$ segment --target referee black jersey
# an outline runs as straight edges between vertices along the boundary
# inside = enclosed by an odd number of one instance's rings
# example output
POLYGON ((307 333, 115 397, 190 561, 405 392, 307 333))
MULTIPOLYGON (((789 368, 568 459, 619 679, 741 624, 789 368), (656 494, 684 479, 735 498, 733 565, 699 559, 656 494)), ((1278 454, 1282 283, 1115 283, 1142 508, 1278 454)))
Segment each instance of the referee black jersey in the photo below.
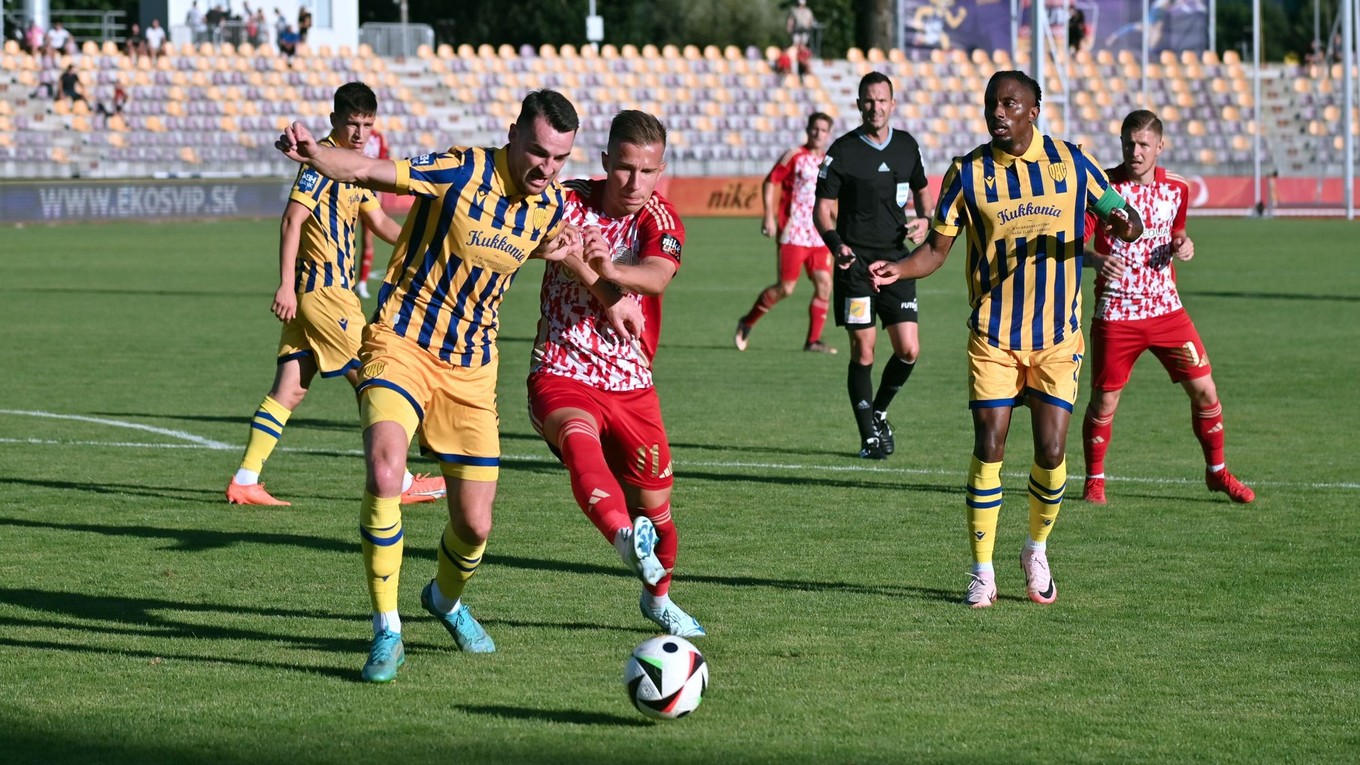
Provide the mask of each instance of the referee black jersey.
POLYGON ((918 143, 907 131, 891 129, 887 142, 881 145, 872 142, 861 126, 839 138, 829 147, 820 169, 815 193, 818 198, 838 200, 837 231, 843 241, 853 249, 880 250, 902 247, 907 219, 903 208, 912 203, 913 191, 925 188, 927 184, 918 143))

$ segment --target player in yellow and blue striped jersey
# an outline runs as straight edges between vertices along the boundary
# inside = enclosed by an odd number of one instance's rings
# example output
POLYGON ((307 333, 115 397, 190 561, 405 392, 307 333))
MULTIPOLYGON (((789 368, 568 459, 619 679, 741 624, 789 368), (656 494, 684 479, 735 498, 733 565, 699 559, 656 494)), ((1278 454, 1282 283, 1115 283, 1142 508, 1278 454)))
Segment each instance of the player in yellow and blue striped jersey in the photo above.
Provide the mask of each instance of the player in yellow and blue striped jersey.
POLYGON ((276 146, 295 161, 309 162, 329 178, 415 197, 381 287, 374 321, 364 330, 360 392, 368 480, 361 508, 360 532, 373 612, 374 641, 361 677, 370 682, 390 682, 405 660, 397 598, 403 539, 399 500, 407 447, 419 428, 422 450, 436 458, 448 483, 449 521, 438 544, 437 576, 422 590, 421 604, 444 625, 463 652, 494 652, 494 643, 461 600, 465 585, 480 564, 491 524, 500 455, 496 401, 498 308, 518 269, 532 256, 558 260, 581 245, 575 229, 564 223, 562 187, 555 180, 571 151, 579 121, 573 105, 559 93, 543 89, 529 94, 503 148, 459 147, 398 161, 374 159, 318 145, 301 125, 294 123, 276 146))
POLYGON ((1065 447, 1084 349, 1080 323, 1080 284, 1087 209, 1091 210, 1113 236, 1135 242, 1144 230, 1138 213, 1112 188, 1100 165, 1079 147, 1035 131, 1042 95, 1040 85, 1021 71, 995 73, 986 87, 984 113, 991 140, 954 161, 945 176, 929 237, 904 260, 872 264, 875 287, 930 275, 943 264, 957 235, 965 231, 969 293, 969 396, 975 439, 965 494, 974 563, 964 602, 975 608, 991 606, 998 598, 992 556, 1002 493, 1000 472, 1013 406, 1029 405, 1036 449, 1029 476, 1029 536, 1020 554, 1029 599, 1052 604, 1057 593, 1046 555, 1046 542, 1063 500, 1066 480, 1065 447))
MULTIPOLYGON (((300 405, 318 371, 323 378, 342 377, 358 386, 359 348, 365 316, 354 292, 357 226, 361 219, 389 243, 396 242, 401 226, 384 214, 374 193, 356 185, 332 181, 305 164, 295 178, 281 222, 279 253, 280 283, 272 303, 272 312, 283 323, 274 382, 254 414, 242 461, 225 489, 229 503, 247 505, 290 505, 272 496, 258 480, 266 460, 271 456, 293 411, 300 405)), ((361 82, 350 82, 335 90, 331 119, 332 131, 320 144, 340 150, 359 151, 372 131, 377 109, 376 94, 361 82)), ((405 475, 403 501, 412 502, 433 501, 444 493, 444 479, 405 475)))

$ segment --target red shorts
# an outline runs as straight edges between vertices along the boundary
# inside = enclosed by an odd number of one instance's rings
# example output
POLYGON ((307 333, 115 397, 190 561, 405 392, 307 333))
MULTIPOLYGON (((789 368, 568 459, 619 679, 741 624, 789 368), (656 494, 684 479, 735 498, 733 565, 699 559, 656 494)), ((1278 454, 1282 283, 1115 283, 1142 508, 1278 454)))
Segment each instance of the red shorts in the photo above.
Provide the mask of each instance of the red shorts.
POLYGON ((1142 353, 1150 350, 1161 362, 1173 382, 1179 383, 1212 374, 1207 352, 1187 312, 1182 309, 1172 313, 1149 319, 1111 321, 1097 320, 1092 321, 1090 357, 1094 390, 1119 391, 1128 383, 1135 362, 1142 353))
POLYGON ((789 244, 780 244, 778 249, 779 267, 779 280, 785 282, 797 281, 801 270, 805 269, 809 276, 814 272, 832 272, 832 256, 826 245, 811 247, 789 244))
MULTIPOLYGON (((623 392, 603 391, 572 379, 540 372, 529 376, 528 389, 530 417, 535 430, 542 434, 541 424, 551 412, 565 408, 580 409, 590 414, 598 425, 605 458, 612 472, 623 482, 647 490, 669 489, 673 483, 671 456, 655 388, 623 392)), ((555 455, 558 447, 550 443, 555 455)))

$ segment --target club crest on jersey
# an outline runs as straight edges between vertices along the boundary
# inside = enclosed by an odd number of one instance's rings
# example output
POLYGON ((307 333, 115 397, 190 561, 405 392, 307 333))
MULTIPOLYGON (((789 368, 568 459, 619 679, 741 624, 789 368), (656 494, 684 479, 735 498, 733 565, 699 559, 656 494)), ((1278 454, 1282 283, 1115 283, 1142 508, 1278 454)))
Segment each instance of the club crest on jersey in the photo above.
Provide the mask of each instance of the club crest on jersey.
POLYGON ((436 157, 432 152, 412 158, 410 161, 412 167, 428 166, 434 164, 436 157))
POLYGON ((376 379, 381 377, 385 370, 385 363, 381 362, 373 362, 364 366, 361 370, 361 377, 367 380, 376 379))
POLYGON ((308 167, 303 170, 298 181, 298 190, 305 192, 311 192, 315 190, 320 179, 320 175, 315 169, 308 167))
POLYGON ((550 212, 547 208, 546 203, 540 202, 533 212, 533 227, 538 230, 543 230, 546 226, 549 220, 550 212))
POLYGON ((1066 179, 1068 172, 1068 168, 1066 163, 1055 163, 1048 166, 1047 171, 1048 175, 1056 182, 1061 182, 1066 179))
POLYGON ((673 257, 678 261, 680 261, 682 245, 678 238, 668 233, 662 235, 660 246, 663 252, 673 257))

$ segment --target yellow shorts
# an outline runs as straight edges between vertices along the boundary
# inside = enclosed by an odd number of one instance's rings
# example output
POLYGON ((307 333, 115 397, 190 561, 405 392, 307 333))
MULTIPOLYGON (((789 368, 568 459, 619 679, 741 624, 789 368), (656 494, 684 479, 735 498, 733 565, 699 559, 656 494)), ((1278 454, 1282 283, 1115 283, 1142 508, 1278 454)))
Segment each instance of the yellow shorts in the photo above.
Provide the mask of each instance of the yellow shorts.
MULTIPOLYGON (((496 390, 499 358, 493 354, 491 363, 478 367, 464 367, 451 365, 380 324, 371 324, 365 328, 360 356, 362 364, 358 389, 365 398, 378 389, 394 391, 402 396, 419 417, 422 452, 439 460, 443 475, 469 480, 492 481, 497 479, 500 457, 496 390)), ((376 422, 396 419, 383 413, 383 407, 362 406, 364 430, 376 422)))
POLYGON ((1078 394, 1078 379, 1084 352, 1084 339, 1079 331, 1052 348, 1032 351, 1013 351, 996 348, 977 334, 970 334, 968 347, 970 408, 1012 407, 1023 403, 1027 397, 1072 411, 1078 394))
POLYGON ((364 315, 360 301, 353 291, 337 287, 324 287, 314 291, 298 294, 297 314, 293 320, 284 325, 279 343, 278 362, 282 362, 311 355, 323 378, 340 376, 359 367, 358 355, 364 323, 364 315))

